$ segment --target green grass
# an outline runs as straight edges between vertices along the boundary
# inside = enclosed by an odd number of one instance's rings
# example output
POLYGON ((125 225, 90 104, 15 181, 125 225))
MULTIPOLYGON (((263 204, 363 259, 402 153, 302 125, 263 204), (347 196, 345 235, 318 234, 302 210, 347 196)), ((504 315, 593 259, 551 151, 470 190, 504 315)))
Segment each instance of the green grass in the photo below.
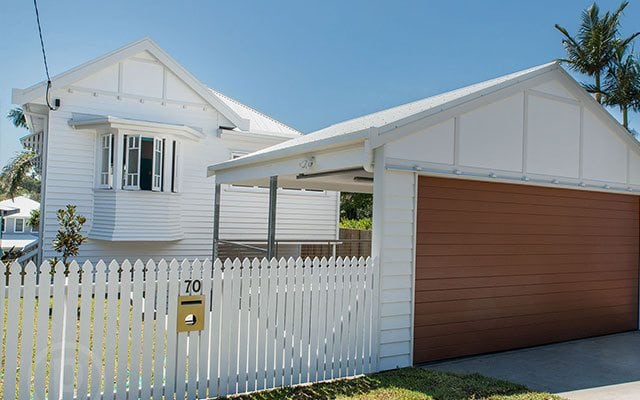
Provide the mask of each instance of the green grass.
POLYGON ((524 386, 475 374, 466 375, 434 371, 418 368, 404 368, 363 377, 291 388, 290 387, 235 397, 242 400, 311 399, 326 400, 330 399, 343 400, 562 400, 562 398, 551 394, 531 391, 524 386))

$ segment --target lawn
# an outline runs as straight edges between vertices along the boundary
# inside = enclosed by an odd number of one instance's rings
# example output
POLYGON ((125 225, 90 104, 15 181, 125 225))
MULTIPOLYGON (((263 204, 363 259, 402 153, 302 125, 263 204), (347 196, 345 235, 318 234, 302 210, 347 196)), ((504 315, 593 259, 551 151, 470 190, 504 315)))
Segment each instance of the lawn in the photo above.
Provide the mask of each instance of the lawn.
POLYGON ((358 378, 291 388, 285 388, 234 397, 243 400, 309 399, 364 400, 562 400, 562 398, 551 394, 531 391, 524 386, 475 374, 465 375, 434 371, 417 368, 406 368, 397 370, 380 373, 358 378))

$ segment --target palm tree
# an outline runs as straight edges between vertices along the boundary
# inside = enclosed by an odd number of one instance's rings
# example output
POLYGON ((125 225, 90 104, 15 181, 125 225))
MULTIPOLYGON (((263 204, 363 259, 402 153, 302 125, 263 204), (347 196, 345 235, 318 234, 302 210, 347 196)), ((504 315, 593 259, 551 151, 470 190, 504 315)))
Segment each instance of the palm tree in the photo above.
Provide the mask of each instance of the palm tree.
POLYGON ((623 126, 628 129, 628 112, 630 108, 637 110, 640 105, 640 65, 637 59, 632 52, 628 52, 623 44, 619 43, 615 46, 614 54, 605 76, 604 83, 602 90, 604 95, 604 104, 619 107, 623 118, 623 126))
POLYGON ((24 151, 12 159, 2 170, 0 174, 0 190, 13 200, 18 195, 20 190, 29 176, 29 173, 35 169, 36 165, 37 153, 30 151, 24 151))
POLYGON ((607 12, 601 17, 599 7, 595 3, 582 12, 581 23, 575 38, 571 36, 565 28, 557 24, 554 27, 564 35, 562 42, 567 53, 567 58, 559 60, 566 63, 574 70, 594 78, 595 84, 588 87, 595 95, 597 101, 602 104, 602 97, 601 76, 606 70, 614 56, 616 45, 626 47, 640 32, 635 33, 624 39, 619 39, 619 19, 629 2, 624 0, 615 12, 607 12))
POLYGON ((12 123, 15 127, 22 128, 27 128, 27 125, 25 116, 23 111, 21 107, 17 107, 12 109, 8 112, 7 117, 12 123))

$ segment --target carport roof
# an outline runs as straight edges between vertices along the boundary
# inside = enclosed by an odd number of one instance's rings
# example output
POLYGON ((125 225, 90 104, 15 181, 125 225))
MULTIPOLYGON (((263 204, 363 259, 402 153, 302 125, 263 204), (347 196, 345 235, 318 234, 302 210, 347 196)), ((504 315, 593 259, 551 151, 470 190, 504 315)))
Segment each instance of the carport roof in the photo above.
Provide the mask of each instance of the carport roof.
POLYGON ((402 120, 416 115, 442 111, 448 108, 477 98, 511 85, 556 69, 561 68, 556 60, 548 63, 437 95, 335 124, 322 129, 255 152, 239 158, 208 166, 208 175, 213 175, 218 171, 271 160, 359 141, 363 141, 369 137, 371 128, 382 128, 392 125, 400 125, 402 120))

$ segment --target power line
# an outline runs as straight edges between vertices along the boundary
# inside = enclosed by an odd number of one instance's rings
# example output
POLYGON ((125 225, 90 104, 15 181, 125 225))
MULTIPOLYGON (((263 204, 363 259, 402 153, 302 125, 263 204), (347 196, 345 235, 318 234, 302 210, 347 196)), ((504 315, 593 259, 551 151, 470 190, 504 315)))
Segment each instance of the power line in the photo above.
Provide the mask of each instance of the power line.
POLYGON ((37 0, 33 0, 34 5, 36 18, 39 36, 43 58, 46 76, 47 78, 47 85, 45 99, 48 106, 50 110, 55 110, 50 104, 49 98, 49 94, 51 87, 51 81, 48 66, 45 48, 43 38, 37 2, 37 0))

